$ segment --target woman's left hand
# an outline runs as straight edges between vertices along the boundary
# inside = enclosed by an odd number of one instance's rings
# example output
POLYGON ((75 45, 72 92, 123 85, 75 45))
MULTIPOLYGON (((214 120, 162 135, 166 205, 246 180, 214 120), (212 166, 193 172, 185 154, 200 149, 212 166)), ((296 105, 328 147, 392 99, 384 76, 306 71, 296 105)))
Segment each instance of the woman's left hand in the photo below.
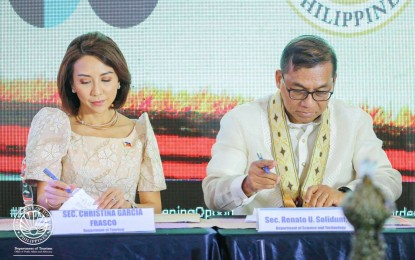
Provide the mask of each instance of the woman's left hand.
POLYGON ((114 188, 110 188, 102 194, 96 201, 95 204, 97 204, 99 209, 111 209, 128 208, 130 207, 130 203, 124 199, 124 194, 120 189, 114 188))

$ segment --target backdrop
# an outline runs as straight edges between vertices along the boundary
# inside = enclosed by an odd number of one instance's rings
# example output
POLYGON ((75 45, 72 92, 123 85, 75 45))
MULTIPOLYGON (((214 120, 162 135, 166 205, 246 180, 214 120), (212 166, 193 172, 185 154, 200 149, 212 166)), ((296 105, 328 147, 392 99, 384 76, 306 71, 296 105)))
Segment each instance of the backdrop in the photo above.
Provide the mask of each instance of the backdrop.
POLYGON ((219 121, 224 114, 235 106, 275 91, 274 73, 279 67, 280 52, 293 37, 304 34, 316 34, 328 40, 334 47, 338 56, 338 78, 334 96, 362 107, 373 117, 375 132, 384 142, 384 147, 393 166, 403 174, 404 192, 397 205, 397 215, 414 215, 415 145, 415 63, 415 6, 411 0, 277 0, 212 0, 208 1, 192 0, 125 0, 121 1, 77 0, 60 1, 56 0, 1 0, 0 29, 0 216, 13 216, 22 202, 20 192, 20 163, 24 156, 29 126, 34 114, 43 106, 59 106, 56 84, 56 76, 61 60, 70 41, 81 34, 92 31, 100 31, 116 41, 125 55, 132 74, 133 88, 123 113, 136 119, 144 112, 148 112, 157 137, 168 187, 162 194, 165 212, 196 212, 204 216, 218 213, 206 210, 202 197, 201 182, 219 126, 219 121))

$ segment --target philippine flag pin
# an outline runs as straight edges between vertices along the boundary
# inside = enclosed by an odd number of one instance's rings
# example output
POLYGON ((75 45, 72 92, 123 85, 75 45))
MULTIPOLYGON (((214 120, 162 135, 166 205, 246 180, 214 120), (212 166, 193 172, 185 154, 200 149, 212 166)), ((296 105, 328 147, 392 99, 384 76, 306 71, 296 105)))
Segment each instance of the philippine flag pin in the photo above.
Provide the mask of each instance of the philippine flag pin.
POLYGON ((128 148, 131 148, 132 146, 132 144, 130 142, 126 141, 124 141, 124 146, 128 148))

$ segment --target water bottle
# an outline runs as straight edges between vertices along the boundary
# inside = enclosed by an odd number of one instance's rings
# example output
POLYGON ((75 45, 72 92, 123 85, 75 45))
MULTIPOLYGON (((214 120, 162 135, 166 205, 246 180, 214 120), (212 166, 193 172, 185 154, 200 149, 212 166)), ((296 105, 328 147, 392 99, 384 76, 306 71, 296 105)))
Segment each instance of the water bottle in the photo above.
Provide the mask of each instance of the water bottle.
POLYGON ((34 198, 33 194, 33 190, 31 186, 25 181, 26 173, 26 159, 24 158, 22 162, 21 170, 21 174, 20 174, 22 182, 22 194, 23 202, 25 207, 28 207, 28 210, 32 210, 33 208, 34 201, 33 198, 34 198))

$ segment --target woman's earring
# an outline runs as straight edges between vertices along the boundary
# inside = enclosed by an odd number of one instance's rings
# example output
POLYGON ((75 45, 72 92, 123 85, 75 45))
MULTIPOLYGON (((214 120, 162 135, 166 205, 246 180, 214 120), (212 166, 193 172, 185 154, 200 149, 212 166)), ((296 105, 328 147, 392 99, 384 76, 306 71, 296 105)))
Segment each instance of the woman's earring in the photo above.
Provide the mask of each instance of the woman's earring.
POLYGON ((76 92, 72 87, 72 93, 76 93, 76 92))
POLYGON ((117 89, 120 89, 121 87, 120 83, 117 89))

